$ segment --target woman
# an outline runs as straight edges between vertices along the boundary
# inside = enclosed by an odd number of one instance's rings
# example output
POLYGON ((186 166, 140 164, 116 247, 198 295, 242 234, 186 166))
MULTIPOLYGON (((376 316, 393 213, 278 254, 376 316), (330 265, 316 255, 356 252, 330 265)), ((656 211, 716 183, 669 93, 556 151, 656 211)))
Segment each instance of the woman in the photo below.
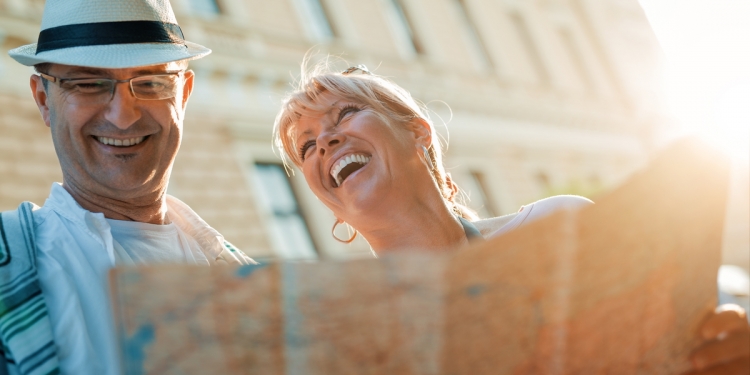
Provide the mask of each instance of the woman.
MULTIPOLYGON (((473 239, 498 235, 563 206, 580 206, 590 203, 585 198, 565 196, 549 198, 524 207, 517 214, 480 221, 475 214, 456 201, 459 190, 443 167, 441 147, 433 125, 422 106, 405 90, 388 80, 372 74, 363 66, 350 68, 341 73, 326 72, 325 66, 319 66, 313 72, 302 77, 298 89, 287 97, 275 122, 275 141, 283 156, 299 167, 313 192, 334 214, 337 219, 334 226, 346 222, 364 236, 376 254, 384 254, 409 249, 422 249, 438 251, 460 248, 473 239)), ((750 336, 743 312, 716 312, 703 326, 705 346, 693 354, 697 372, 708 368, 724 375, 728 367, 744 372, 750 365, 750 336), (733 341, 713 339, 729 335, 733 341)), ((352 242, 352 237, 339 241, 352 242)))

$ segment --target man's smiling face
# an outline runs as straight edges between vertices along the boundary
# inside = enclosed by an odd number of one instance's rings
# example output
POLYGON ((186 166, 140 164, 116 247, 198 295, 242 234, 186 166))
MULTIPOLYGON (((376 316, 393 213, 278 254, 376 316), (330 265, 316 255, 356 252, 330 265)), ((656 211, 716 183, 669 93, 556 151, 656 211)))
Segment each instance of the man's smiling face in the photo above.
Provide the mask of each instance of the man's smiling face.
MULTIPOLYGON (((135 98, 127 82, 116 83, 112 100, 104 103, 71 98, 74 93, 50 82, 41 101, 42 79, 38 77, 33 78, 32 87, 45 123, 50 127, 55 148, 63 172, 64 184, 75 185, 76 190, 83 191, 92 196, 113 199, 126 199, 142 196, 165 189, 170 171, 181 142, 182 125, 186 104, 192 88, 193 75, 190 70, 178 76, 175 97, 158 100, 143 100, 135 98)), ((99 69, 53 64, 46 74, 63 79, 88 78, 104 78, 124 80, 139 76, 180 71, 181 66, 178 62, 144 67, 117 69, 99 69)))

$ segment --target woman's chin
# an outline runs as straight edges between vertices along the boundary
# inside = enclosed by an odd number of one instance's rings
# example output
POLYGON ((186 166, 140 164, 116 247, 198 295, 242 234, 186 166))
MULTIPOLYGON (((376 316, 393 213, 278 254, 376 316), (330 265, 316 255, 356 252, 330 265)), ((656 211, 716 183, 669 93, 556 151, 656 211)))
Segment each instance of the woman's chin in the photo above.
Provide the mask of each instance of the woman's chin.
POLYGON ((336 193, 338 199, 342 207, 341 218, 352 216, 362 216, 371 218, 389 205, 386 194, 382 194, 388 191, 370 181, 366 183, 354 183, 348 184, 345 182, 336 193))
POLYGON ((368 191, 373 192, 373 186, 371 185, 377 184, 377 179, 372 175, 367 173, 366 166, 361 169, 356 171, 344 179, 339 186, 335 187, 332 192, 341 199, 348 199, 348 197, 361 195, 362 191, 368 191))

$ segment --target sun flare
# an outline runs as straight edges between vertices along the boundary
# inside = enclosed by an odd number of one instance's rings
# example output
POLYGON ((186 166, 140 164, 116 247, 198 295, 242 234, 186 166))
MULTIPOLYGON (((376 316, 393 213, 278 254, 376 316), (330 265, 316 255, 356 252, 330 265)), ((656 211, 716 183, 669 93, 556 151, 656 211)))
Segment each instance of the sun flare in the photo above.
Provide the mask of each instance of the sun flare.
POLYGON ((746 22, 750 15, 750 2, 743 0, 682 0, 678 3, 672 0, 639 0, 663 49, 665 58, 664 87, 668 112, 679 122, 678 134, 695 134, 724 149, 731 155, 745 159, 750 155, 750 24, 746 22))

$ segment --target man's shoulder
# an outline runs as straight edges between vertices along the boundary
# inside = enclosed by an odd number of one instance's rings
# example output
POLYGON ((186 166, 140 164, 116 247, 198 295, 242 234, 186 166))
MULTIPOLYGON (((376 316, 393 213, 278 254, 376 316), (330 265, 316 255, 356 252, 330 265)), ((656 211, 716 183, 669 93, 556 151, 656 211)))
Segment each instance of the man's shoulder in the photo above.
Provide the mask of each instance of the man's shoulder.
POLYGON ((50 194, 41 206, 34 202, 29 202, 32 206, 33 215, 35 226, 38 228, 50 223, 52 220, 48 220, 51 216, 55 216, 55 213, 60 214, 69 218, 75 215, 80 215, 83 210, 64 188, 58 183, 53 183, 50 190, 50 194))
POLYGON ((44 221, 49 213, 49 209, 44 209, 35 203, 28 201, 23 201, 18 207, 11 209, 0 211, 0 213, 7 217, 7 215, 16 215, 22 210, 22 206, 27 206, 28 212, 31 217, 28 219, 32 220, 34 227, 39 227, 44 221))

